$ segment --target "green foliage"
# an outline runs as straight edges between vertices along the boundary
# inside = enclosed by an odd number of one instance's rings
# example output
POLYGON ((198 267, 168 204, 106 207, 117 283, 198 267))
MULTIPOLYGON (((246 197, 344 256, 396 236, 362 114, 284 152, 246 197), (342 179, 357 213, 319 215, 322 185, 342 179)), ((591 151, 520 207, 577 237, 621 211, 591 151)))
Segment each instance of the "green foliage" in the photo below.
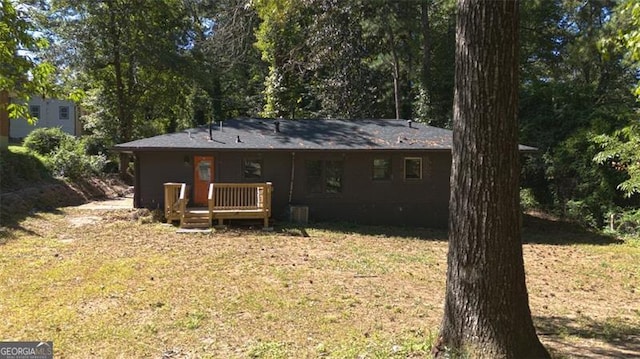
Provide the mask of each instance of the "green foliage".
POLYGON ((76 70, 83 70, 68 75, 84 86, 73 94, 83 94, 91 117, 84 120, 89 131, 119 142, 174 131, 179 127, 177 119, 188 117, 183 105, 191 84, 188 80, 189 62, 184 50, 190 45, 190 15, 184 1, 168 0, 149 2, 130 2, 120 0, 105 2, 57 0, 52 2, 48 16, 51 28, 58 34, 58 47, 74 49, 70 51, 61 51, 61 61, 76 65, 76 70))
POLYGON ((202 3, 193 16, 200 20, 194 24, 198 35, 191 53, 192 57, 191 75, 197 86, 192 92, 193 120, 196 124, 201 124, 203 118, 212 116, 214 120, 222 120, 235 117, 256 116, 264 109, 264 84, 268 69, 268 63, 262 60, 260 50, 254 45, 257 41, 256 35, 260 22, 254 6, 248 6, 245 0, 222 0, 211 3, 202 3), (206 20, 213 21, 208 27, 206 20), (202 93, 207 96, 206 100, 202 97, 202 93))
MULTIPOLYGON (((34 93, 51 95, 52 63, 58 64, 58 79, 63 82, 64 96, 79 102, 83 109, 82 124, 91 137, 86 143, 88 153, 108 155, 106 148, 114 143, 174 131, 232 117, 255 116, 371 118, 396 117, 396 104, 401 117, 450 128, 452 115, 455 43, 455 1, 336 0, 230 0, 185 2, 177 0, 131 2, 127 1, 54 0, 17 7, 15 1, 1 0, 3 15, 0 21, 0 59, 4 65, 0 88, 15 88, 22 98, 34 93), (50 47, 40 34, 48 34, 50 47)), ((637 130, 628 126, 638 121, 638 103, 631 90, 638 82, 640 62, 640 4, 635 0, 575 2, 534 0, 521 3, 521 83, 520 104, 521 142, 540 148, 540 154, 525 161, 522 183, 528 188, 525 205, 537 206, 569 216, 588 218, 585 222, 599 226, 610 209, 636 206, 640 182, 637 130)), ((12 117, 28 117, 27 107, 12 102, 8 109, 12 117)))
POLYGON ((77 179, 94 175, 99 175, 103 170, 107 162, 107 147, 111 144, 98 136, 94 135, 81 138, 76 138, 64 132, 59 128, 40 128, 31 132, 24 141, 24 146, 32 152, 44 156, 43 160, 49 172, 53 175, 73 179, 77 179))
POLYGON ((106 163, 106 156, 101 154, 97 155, 87 155, 85 150, 86 148, 86 139, 78 140, 72 137, 67 137, 62 140, 57 150, 47 157, 46 162, 52 173, 57 176, 69 178, 73 180, 100 174, 104 168, 106 163))
POLYGON ((4 192, 19 189, 27 185, 37 183, 51 178, 50 174, 43 162, 41 158, 26 151, 21 151, 11 146, 10 145, 9 150, 4 150, 0 151, 0 189, 4 192))
POLYGON ((640 193, 640 151, 640 133, 637 125, 630 125, 619 130, 610 135, 604 134, 594 137, 594 142, 600 146, 602 150, 594 156, 593 160, 598 164, 609 167, 616 171, 626 174, 626 178, 616 187, 623 192, 626 197, 630 197, 636 194, 640 193))
POLYGON ((631 142, 624 151, 621 144, 628 141, 620 130, 638 119, 638 104, 629 90, 632 83, 637 82, 634 71, 622 60, 623 56, 615 46, 603 46, 602 39, 613 39, 617 33, 611 5, 605 2, 587 2, 579 6, 572 2, 533 1, 522 3, 522 83, 520 100, 521 141, 539 148, 542 155, 525 162, 523 184, 530 188, 536 199, 543 207, 589 226, 602 227, 613 208, 637 205, 633 198, 626 198, 615 189, 630 189, 628 162, 621 166, 621 153, 635 153, 631 142))
POLYGON ((88 135, 83 137, 84 152, 89 155, 97 155, 104 154, 104 155, 108 154, 110 146, 115 145, 109 141, 110 140, 95 134, 93 135, 88 135))
POLYGON ((545 154, 544 158, 546 165, 545 177, 549 180, 548 185, 554 196, 554 205, 559 213, 588 227, 599 228, 604 225, 609 210, 623 203, 623 198, 615 189, 620 180, 620 173, 602 166, 594 166, 592 158, 598 153, 599 149, 592 139, 595 135, 591 132, 583 130, 574 134, 545 154))
POLYGON ((640 236, 640 209, 629 209, 622 212, 618 214, 613 214, 613 219, 614 231, 619 234, 623 235, 640 236))
POLYGON ((310 20, 310 7, 306 7, 301 0, 259 0, 251 4, 262 21, 256 32, 256 46, 262 54, 262 60, 269 64, 268 73, 264 80, 264 108, 261 114, 266 117, 274 117, 285 116, 290 118, 305 117, 302 104, 304 95, 307 91, 304 85, 304 71, 299 65, 308 62, 306 56, 309 51, 305 43, 306 27, 310 20))
MULTIPOLYGON (((640 115, 636 107, 636 111, 630 111, 626 116, 628 125, 612 132, 603 133, 594 138, 594 142, 600 146, 601 151, 594 156, 593 161, 601 166, 608 167, 625 175, 617 187, 625 196, 629 198, 640 193, 640 130, 637 125, 640 115)), ((599 47, 605 57, 610 58, 616 55, 616 51, 622 53, 623 62, 629 65, 631 72, 640 70, 640 4, 635 1, 628 0, 620 2, 616 9, 608 26, 613 30, 611 35, 603 37, 599 43, 599 47)), ((637 82, 637 72, 636 79, 635 95, 640 99, 640 82, 637 82)))
POLYGON ((541 208, 540 204, 536 198, 534 193, 531 188, 525 188, 520 190, 520 205, 523 211, 537 210, 541 208))
MULTIPOLYGON (((15 6, 15 2, 10 0, 0 0, 0 10, 2 14, 0 21, 0 62, 2 66, 2 72, 0 76, 0 91, 11 91, 12 96, 23 99, 28 99, 32 94, 37 93, 41 94, 49 92, 52 86, 52 81, 51 77, 54 71, 53 65, 45 61, 38 61, 34 60, 34 54, 48 46, 47 40, 36 36, 37 27, 33 20, 28 6, 15 6)), ((10 118, 24 118, 31 122, 36 121, 31 117, 25 102, 15 102, 8 105, 7 110, 10 118)))
MULTIPOLYGON (((624 0, 619 2, 609 23, 612 30, 612 34, 601 39, 598 45, 605 56, 609 57, 616 51, 622 52, 625 62, 637 71, 640 71, 640 3, 634 0, 624 0)), ((640 100, 640 80, 635 88, 635 94, 640 100)))
POLYGON ((59 147, 64 140, 71 137, 68 133, 63 132, 61 128, 57 127, 55 128, 37 128, 28 134, 24 141, 24 146, 30 150, 41 155, 48 155, 54 153, 59 147))
POLYGON ((265 105, 262 115, 266 116, 342 118, 382 118, 395 117, 397 112, 401 118, 415 118, 414 107, 419 106, 418 116, 426 122, 431 121, 435 124, 446 124, 450 121, 453 95, 454 2, 449 0, 441 2, 400 2, 388 0, 369 1, 351 0, 343 1, 321 0, 301 1, 297 0, 281 1, 264 0, 251 2, 262 22, 256 34, 256 47, 262 52, 262 58, 270 67, 265 79, 264 93, 265 105), (422 94, 418 101, 429 99, 427 107, 414 100, 422 94), (431 22, 423 22, 425 12, 430 15, 431 22), (433 45, 422 53, 426 42, 433 45))

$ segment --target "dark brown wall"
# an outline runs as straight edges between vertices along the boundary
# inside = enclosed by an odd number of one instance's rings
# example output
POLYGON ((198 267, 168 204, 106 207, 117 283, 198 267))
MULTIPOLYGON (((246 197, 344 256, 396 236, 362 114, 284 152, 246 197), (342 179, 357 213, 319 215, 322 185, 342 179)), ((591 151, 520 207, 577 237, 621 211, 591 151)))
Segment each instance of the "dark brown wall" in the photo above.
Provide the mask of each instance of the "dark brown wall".
POLYGON ((352 153, 320 154, 304 153, 296 155, 296 177, 293 204, 309 205, 309 215, 312 220, 325 221, 351 221, 370 224, 386 224, 434 227, 446 227, 447 222, 449 191, 450 157, 448 153, 429 153, 425 152, 376 154, 368 153, 352 153), (307 188, 305 161, 313 159, 323 159, 330 157, 344 160, 343 190, 341 194, 310 194, 307 188), (372 164, 375 157, 390 157, 392 166, 392 179, 387 181, 372 181, 372 164), (421 180, 404 180, 404 161, 405 157, 423 157, 423 175, 421 180))
POLYGON ((139 168, 138 178, 140 186, 135 189, 136 202, 140 207, 144 207, 152 209, 163 208, 164 204, 164 191, 163 184, 167 182, 185 182, 189 184, 193 183, 193 170, 192 166, 193 156, 185 153, 155 152, 146 152, 144 153, 135 153, 139 168), (188 159, 189 163, 185 163, 185 159, 188 159))
MULTIPOLYGON (((451 158, 449 152, 406 152, 402 153, 386 152, 353 152, 349 153, 324 151, 320 152, 296 152, 294 182, 291 204, 309 206, 310 221, 341 221, 371 224, 384 224, 432 227, 447 227, 451 158), (333 159, 342 160, 344 164, 342 194, 310 194, 307 185, 306 161, 316 159, 333 159), (381 156, 390 158, 393 170, 391 179, 387 181, 372 181, 373 159, 381 156), (423 157, 423 178, 419 180, 404 180, 404 161, 405 157, 423 157)), ((136 153, 140 162, 140 189, 136 190, 140 197, 139 206, 150 208, 163 208, 163 182, 193 182, 192 163, 185 164, 185 157, 192 159, 193 155, 210 155, 215 157, 215 180, 219 182, 256 182, 242 178, 242 162, 244 158, 261 158, 263 165, 263 178, 257 182, 273 182, 273 218, 285 220, 288 216, 292 156, 292 152, 245 152, 151 153, 136 153)))

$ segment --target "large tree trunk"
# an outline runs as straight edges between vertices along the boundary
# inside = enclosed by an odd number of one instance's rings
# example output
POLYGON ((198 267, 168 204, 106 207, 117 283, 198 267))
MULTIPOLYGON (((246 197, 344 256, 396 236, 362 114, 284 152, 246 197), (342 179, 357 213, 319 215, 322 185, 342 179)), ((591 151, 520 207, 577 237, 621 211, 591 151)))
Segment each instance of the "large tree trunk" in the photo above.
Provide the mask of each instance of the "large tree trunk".
POLYGON ((473 357, 504 358, 548 358, 549 354, 538 339, 533 324, 528 302, 520 233, 519 180, 520 171, 518 145, 517 105, 518 83, 518 1, 458 0, 454 111, 453 158, 451 180, 448 268, 444 315, 437 352, 445 347, 457 351, 467 351, 473 357))

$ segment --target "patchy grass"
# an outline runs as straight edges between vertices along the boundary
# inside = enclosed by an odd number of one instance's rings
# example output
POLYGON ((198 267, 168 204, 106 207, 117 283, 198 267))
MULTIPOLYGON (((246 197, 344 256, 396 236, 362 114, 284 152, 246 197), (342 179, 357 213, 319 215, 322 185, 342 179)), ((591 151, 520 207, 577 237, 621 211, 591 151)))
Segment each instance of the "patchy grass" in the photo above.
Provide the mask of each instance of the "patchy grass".
MULTIPOLYGON (((0 260, 0 340, 53 340, 57 357, 205 357, 272 358, 310 357, 347 358, 427 358, 442 315, 446 265, 446 234, 437 231, 344 225, 284 228, 272 233, 232 229, 208 234, 176 234, 173 226, 139 221, 136 212, 90 212, 71 208, 28 218, 0 239, 0 260)), ((601 239, 572 243, 560 238, 563 232, 557 229, 545 244, 540 233, 527 233, 533 243, 524 246, 532 311, 543 341, 552 348, 557 357, 640 356, 640 339, 635 329, 640 326, 640 246, 601 239)))

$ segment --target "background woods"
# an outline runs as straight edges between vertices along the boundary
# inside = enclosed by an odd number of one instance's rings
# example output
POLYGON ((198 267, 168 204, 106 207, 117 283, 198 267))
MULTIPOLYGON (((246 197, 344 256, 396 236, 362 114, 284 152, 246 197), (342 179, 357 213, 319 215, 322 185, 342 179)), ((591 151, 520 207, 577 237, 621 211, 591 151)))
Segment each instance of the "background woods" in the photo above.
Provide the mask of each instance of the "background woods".
MULTIPOLYGON (((19 90, 19 94, 67 95, 80 103, 84 110, 82 120, 85 131, 108 148, 111 144, 206 124, 213 120, 250 116, 296 118, 405 118, 451 128, 452 119, 456 3, 451 0, 396 1, 388 0, 165 0, 132 2, 119 0, 85 1, 6 1, 2 1, 1 35, 8 47, 2 49, 2 90, 19 90)), ((523 206, 544 209, 596 228, 607 224, 612 214, 635 219, 640 179, 638 152, 639 42, 640 5, 631 0, 551 0, 520 3, 520 142, 539 148, 538 154, 525 160, 523 172, 523 206)), ((26 114, 14 108, 13 117, 26 114)))

